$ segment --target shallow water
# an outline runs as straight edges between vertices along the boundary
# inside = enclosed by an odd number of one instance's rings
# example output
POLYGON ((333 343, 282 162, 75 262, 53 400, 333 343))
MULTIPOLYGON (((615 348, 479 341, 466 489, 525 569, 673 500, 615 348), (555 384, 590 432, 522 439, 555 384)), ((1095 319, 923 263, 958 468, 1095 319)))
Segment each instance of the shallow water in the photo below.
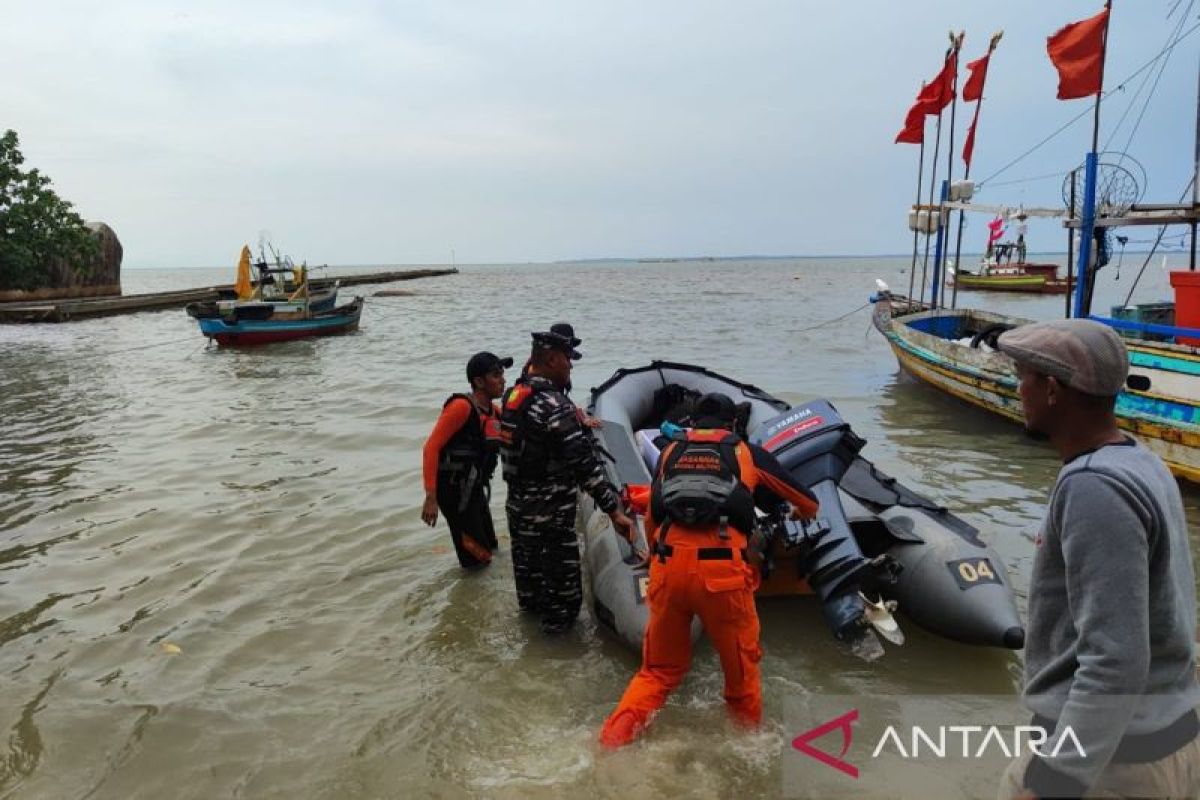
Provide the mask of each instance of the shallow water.
MULTIPOLYGON (((663 263, 578 263, 464 267, 460 276, 402 284, 415 296, 372 299, 356 335, 237 350, 209 349, 181 309, 44 327, 0 327, 0 675, 0 742, 0 797, 155 797, 680 796, 780 795, 779 754, 794 735, 780 709, 795 694, 1011 693, 1020 681, 1019 655, 952 645, 904 624, 910 641, 873 665, 855 661, 830 640, 814 603, 779 598, 762 602, 767 726, 754 736, 734 732, 724 720, 719 665, 706 647, 644 743, 612 756, 598 752, 594 735, 638 663, 585 615, 571 636, 550 642, 517 615, 498 484, 495 502, 503 550, 489 571, 466 577, 458 570, 446 530, 420 524, 420 449, 445 396, 463 387, 463 364, 477 348, 523 357, 531 330, 566 318, 585 340, 574 380, 579 401, 616 368, 661 359, 697 362, 795 402, 827 396, 866 439, 869 459, 969 519, 1003 556, 1024 608, 1034 530, 1057 466, 1052 454, 1011 426, 905 379, 863 307, 877 276, 905 288, 907 258, 663 263)), ((229 281, 232 270, 126 271, 127 293, 229 281)), ((963 294, 959 302, 1042 318, 1058 314, 1062 299, 963 294)), ((1134 270, 1126 268, 1119 283, 1102 277, 1098 308, 1122 295, 1134 270)), ((1139 296, 1149 301, 1169 293, 1165 275, 1154 265, 1139 296)), ((1195 532, 1200 494, 1184 494, 1195 532)))

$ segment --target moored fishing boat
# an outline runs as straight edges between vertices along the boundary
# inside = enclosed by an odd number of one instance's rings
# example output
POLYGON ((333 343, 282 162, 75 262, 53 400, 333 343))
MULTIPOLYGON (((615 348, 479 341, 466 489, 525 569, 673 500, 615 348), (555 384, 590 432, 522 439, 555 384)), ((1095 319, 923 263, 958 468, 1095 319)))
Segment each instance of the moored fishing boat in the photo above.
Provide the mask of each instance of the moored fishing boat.
MULTIPOLYGON (((1023 421, 1014 365, 1008 357, 994 350, 994 340, 999 333, 1032 320, 973 309, 932 309, 911 313, 909 301, 882 291, 876 300, 873 317, 874 326, 885 336, 903 370, 930 386, 979 407, 1018 422, 1023 421)), ((1130 382, 1118 397, 1116 409, 1118 423, 1158 454, 1175 474, 1193 482, 1200 481, 1200 348, 1179 344, 1133 339, 1125 341, 1130 360, 1130 382)))
POLYGON ((966 290, 998 291, 1043 294, 1063 294, 1068 292, 1074 281, 1068 282, 1062 279, 1050 278, 1044 275, 1036 274, 1008 273, 997 271, 984 274, 976 274, 965 272, 957 272, 948 280, 957 284, 958 288, 966 290))
POLYGON ((326 311, 315 313, 281 314, 275 313, 267 318, 258 319, 242 316, 243 310, 236 311, 231 317, 202 317, 198 319, 201 333, 221 345, 253 345, 285 341, 302 338, 346 333, 357 330, 364 300, 358 296, 351 303, 326 311))
POLYGON ((264 255, 254 266, 260 275, 257 284, 250 282, 250 253, 248 247, 243 247, 234 288, 236 299, 188 304, 187 313, 198 321, 202 334, 221 345, 252 345, 347 332, 357 329, 363 302, 360 297, 342 307, 335 307, 338 284, 312 288, 304 265, 298 267, 288 258, 275 254, 275 265, 268 264, 264 255))
MULTIPOLYGON (((814 595, 834 635, 853 644, 858 652, 880 652, 876 632, 893 641, 902 641, 890 610, 897 608, 920 626, 954 640, 987 646, 1020 648, 1024 636, 1003 562, 968 523, 884 474, 859 454, 864 443, 826 400, 793 407, 763 391, 694 365, 655 361, 646 367, 619 370, 592 393, 589 412, 604 422, 597 434, 613 460, 606 467, 616 486, 648 486, 659 450, 658 425, 686 417, 689 399, 714 390, 727 394, 740 406, 740 433, 773 453, 794 476, 813 491, 821 505, 817 524, 803 525, 767 515, 759 523, 773 533, 769 553, 774 566, 758 595, 814 595)), ((646 568, 588 496, 581 495, 579 514, 594 616, 632 648, 639 648, 648 616, 645 594, 646 568)))

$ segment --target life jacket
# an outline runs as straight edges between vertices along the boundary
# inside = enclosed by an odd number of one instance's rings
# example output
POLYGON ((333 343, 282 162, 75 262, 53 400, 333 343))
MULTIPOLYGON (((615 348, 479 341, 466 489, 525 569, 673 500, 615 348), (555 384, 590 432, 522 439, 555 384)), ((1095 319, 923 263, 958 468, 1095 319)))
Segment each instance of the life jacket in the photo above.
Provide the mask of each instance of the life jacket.
POLYGON ((438 472, 456 481, 472 484, 481 477, 487 482, 495 471, 499 450, 499 419, 492 409, 482 416, 472 398, 465 394, 457 393, 452 395, 445 401, 443 408, 460 398, 468 402, 471 413, 467 421, 447 442, 441 451, 438 464, 438 472))
POLYGON ((652 515, 660 524, 658 540, 662 544, 672 523, 695 527, 718 525, 720 538, 728 538, 727 525, 731 524, 748 536, 754 530, 755 518, 753 491, 757 476, 749 449, 740 439, 729 431, 691 429, 671 435, 672 442, 660 458, 658 473, 652 485, 650 503, 652 515))
POLYGON ((545 477, 549 471, 550 451, 544 443, 527 434, 526 414, 528 407, 540 392, 547 391, 545 387, 535 386, 525 380, 520 380, 506 392, 502 400, 499 424, 499 446, 503 465, 502 474, 506 481, 511 482, 518 479, 536 479, 545 477))

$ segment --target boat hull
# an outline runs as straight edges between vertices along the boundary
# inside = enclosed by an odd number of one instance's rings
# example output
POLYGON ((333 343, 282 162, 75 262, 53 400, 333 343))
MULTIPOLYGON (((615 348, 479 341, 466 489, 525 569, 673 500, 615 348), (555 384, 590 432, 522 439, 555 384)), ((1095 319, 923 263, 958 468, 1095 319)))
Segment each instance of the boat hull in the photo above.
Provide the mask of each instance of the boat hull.
MULTIPOLYGON (((1024 422, 1014 365, 1005 355, 963 343, 989 326, 1015 327, 1032 321, 977 310, 943 309, 910 313, 899 300, 884 296, 875 304, 874 326, 885 336, 902 369, 929 386, 1015 422, 1024 422)), ((1162 458, 1175 475, 1200 484, 1200 349, 1180 345, 1138 340, 1126 342, 1130 358, 1130 373, 1148 379, 1148 390, 1127 389, 1118 396, 1116 410, 1118 424, 1162 458)))
POLYGON ((1019 275, 975 275, 959 273, 954 277, 960 290, 993 291, 1045 294, 1063 294, 1069 291, 1074 282, 1039 274, 1019 275))
POLYGON ((357 329, 362 311, 362 299, 357 297, 353 303, 303 319, 276 319, 227 321, 221 318, 200 318, 198 322, 202 333, 219 344, 225 346, 259 345, 311 337, 347 333, 357 329))

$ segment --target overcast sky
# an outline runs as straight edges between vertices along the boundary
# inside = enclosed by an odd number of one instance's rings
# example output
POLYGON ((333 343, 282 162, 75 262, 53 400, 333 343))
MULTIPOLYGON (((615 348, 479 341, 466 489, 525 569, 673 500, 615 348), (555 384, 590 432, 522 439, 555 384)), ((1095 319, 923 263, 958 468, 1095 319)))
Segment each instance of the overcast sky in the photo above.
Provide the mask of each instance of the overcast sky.
MULTIPOLYGON (((241 246, 264 231, 297 260, 336 264, 432 263, 479 262, 684 255, 900 253, 910 246, 904 213, 915 192, 917 147, 891 144, 920 83, 938 71, 950 26, 967 30, 963 62, 979 57, 994 29, 1006 30, 989 75, 973 173, 983 179, 1089 105, 1087 100, 1056 101, 1056 76, 1045 54, 1045 38, 1063 24, 1098 12, 1099 0, 1013 0, 1003 3, 921 0, 860 2, 475 0, 412 2, 213 0, 206 2, 37 2, 13 0, 0 28, 0 128, 16 128, 29 165, 40 167, 87 218, 108 221, 123 241, 126 267, 232 265, 241 246)), ((1199 31, 1175 50, 1130 149, 1149 174, 1147 201, 1176 201, 1192 171, 1199 31)), ((1115 0, 1106 85, 1112 87, 1158 53, 1182 19, 1186 30, 1197 23, 1200 2, 1168 0, 1115 0)), ((1081 159, 1091 138, 1089 117, 995 181, 1061 173, 1081 159)), ((1059 203, 1061 178, 991 188, 979 201, 1036 204, 1059 203)), ((1129 107, 1140 78, 1105 105, 1102 143, 1129 107)), ((1060 230, 1048 222, 1035 230, 1035 250, 1066 247, 1060 230)), ((1128 113, 1113 146, 1121 150, 1142 106, 1128 113)), ((983 237, 982 219, 968 233, 968 247, 983 237)))

